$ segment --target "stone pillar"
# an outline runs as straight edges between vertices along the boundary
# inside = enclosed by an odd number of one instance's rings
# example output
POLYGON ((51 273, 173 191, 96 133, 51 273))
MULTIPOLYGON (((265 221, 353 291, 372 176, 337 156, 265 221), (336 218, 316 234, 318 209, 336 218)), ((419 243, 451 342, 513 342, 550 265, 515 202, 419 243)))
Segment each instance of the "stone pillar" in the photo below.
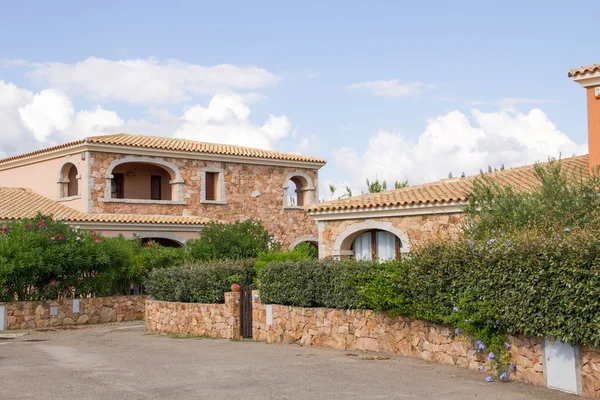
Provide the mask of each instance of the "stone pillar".
POLYGON ((225 308, 226 306, 228 328, 227 329, 227 339, 240 339, 240 292, 227 292, 224 294, 225 308))

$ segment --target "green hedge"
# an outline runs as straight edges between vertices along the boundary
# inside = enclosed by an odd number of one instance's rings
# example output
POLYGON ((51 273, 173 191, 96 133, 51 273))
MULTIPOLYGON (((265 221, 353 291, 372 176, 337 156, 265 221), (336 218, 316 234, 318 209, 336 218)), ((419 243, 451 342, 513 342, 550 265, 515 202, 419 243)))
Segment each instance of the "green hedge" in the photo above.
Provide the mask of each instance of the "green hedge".
POLYGON ((254 266, 255 260, 249 259, 245 260, 226 260, 155 270, 151 272, 145 282, 147 292, 156 299, 163 301, 197 303, 206 303, 211 304, 224 302, 224 293, 230 290, 231 283, 229 278, 233 275, 238 275, 242 278, 239 283, 243 285, 248 285, 252 283, 254 276, 254 266))
POLYGON ((304 259, 299 261, 276 262, 263 266, 258 275, 261 293, 261 302, 266 303, 307 307, 354 308, 359 308, 361 304, 357 283, 360 278, 373 268, 373 264, 366 262, 343 263, 330 260, 322 260, 304 259))

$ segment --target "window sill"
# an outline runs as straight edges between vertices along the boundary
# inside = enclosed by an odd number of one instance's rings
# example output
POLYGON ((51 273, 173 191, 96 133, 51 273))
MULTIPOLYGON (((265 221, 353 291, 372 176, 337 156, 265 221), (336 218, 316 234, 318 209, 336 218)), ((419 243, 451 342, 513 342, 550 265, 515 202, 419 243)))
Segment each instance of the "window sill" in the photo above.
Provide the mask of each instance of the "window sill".
POLYGON ((57 201, 60 202, 65 202, 74 200, 81 199, 81 196, 79 195, 75 196, 72 196, 59 198, 57 201))
POLYGON ((137 199, 124 199, 108 198, 110 199, 105 198, 104 201, 106 203, 115 203, 138 204, 148 204, 171 205, 187 205, 186 201, 164 200, 159 200, 137 199))
POLYGON ((303 206, 286 206, 285 205, 284 210, 305 210, 305 207, 303 206))
POLYGON ((214 200, 202 200, 201 203, 204 204, 210 204, 221 205, 225 205, 227 204, 226 201, 214 200))

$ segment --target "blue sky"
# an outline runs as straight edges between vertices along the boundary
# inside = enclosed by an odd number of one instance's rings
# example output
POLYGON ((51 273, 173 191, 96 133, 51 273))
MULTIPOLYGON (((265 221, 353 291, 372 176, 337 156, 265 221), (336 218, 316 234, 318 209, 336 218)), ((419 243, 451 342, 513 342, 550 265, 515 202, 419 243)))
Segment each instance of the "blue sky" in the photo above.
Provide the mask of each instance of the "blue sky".
POLYGON ((324 157, 331 161, 321 172, 322 184, 350 185, 356 193, 363 189, 364 178, 378 176, 390 181, 407 178, 413 183, 442 178, 450 171, 473 173, 490 164, 516 166, 553 156, 585 152, 587 138, 584 90, 566 77, 568 68, 600 62, 597 23, 583 16, 600 14, 600 4, 589 2, 576 11, 561 1, 531 1, 327 2, 183 2, 128 1, 87 4, 72 1, 28 3, 4 2, 0 38, 0 97, 0 121, 6 132, 0 136, 0 153, 11 154, 90 134, 126 131, 246 144, 324 157), (232 65, 233 70, 219 69, 223 64, 232 65), (131 76, 131 64, 140 71, 131 76))

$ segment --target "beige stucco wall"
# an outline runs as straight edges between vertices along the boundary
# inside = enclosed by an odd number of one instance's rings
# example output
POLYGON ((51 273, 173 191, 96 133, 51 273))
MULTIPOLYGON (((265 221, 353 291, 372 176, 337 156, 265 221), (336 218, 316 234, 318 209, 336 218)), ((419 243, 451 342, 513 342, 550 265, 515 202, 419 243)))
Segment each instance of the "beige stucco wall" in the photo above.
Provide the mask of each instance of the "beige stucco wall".
POLYGON ((389 226, 395 228, 393 233, 400 237, 403 246, 412 248, 424 244, 432 239, 441 238, 456 237, 459 232, 462 213, 441 213, 418 216, 406 216, 375 218, 357 218, 342 220, 323 221, 319 222, 319 236, 320 240, 319 255, 322 258, 340 255, 340 251, 349 250, 352 240, 362 232, 371 229, 385 229, 389 226))
POLYGON ((219 162, 164 157, 160 160, 176 165, 183 181, 182 187, 184 204, 162 204, 143 202, 105 202, 106 176, 113 161, 131 157, 123 154, 93 152, 91 156, 91 196, 90 207, 93 212, 133 214, 193 215, 226 222, 233 222, 238 219, 255 218, 260 219, 265 227, 287 247, 298 238, 305 236, 317 237, 317 229, 315 221, 307 215, 303 209, 290 209, 284 207, 284 190, 289 174, 299 172, 309 177, 314 187, 318 187, 317 170, 313 169, 219 162), (201 202, 202 169, 207 167, 219 168, 224 171, 224 188, 226 204, 209 204, 201 202))
POLYGON ((170 173, 158 166, 147 164, 130 164, 128 163, 117 166, 112 173, 124 173, 124 194, 125 198, 138 199, 151 199, 151 175, 161 176, 162 180, 161 187, 161 198, 164 200, 171 200, 171 185, 168 184, 171 179, 170 173))
POLYGON ((65 162, 70 162, 77 166, 79 177, 79 198, 75 198, 64 202, 65 205, 80 211, 86 211, 87 187, 87 176, 86 172, 87 164, 87 160, 81 160, 80 153, 76 153, 22 166, 6 169, 0 168, 0 186, 5 187, 17 187, 30 189, 34 192, 53 200, 59 200, 59 186, 58 182, 61 169, 65 162))

